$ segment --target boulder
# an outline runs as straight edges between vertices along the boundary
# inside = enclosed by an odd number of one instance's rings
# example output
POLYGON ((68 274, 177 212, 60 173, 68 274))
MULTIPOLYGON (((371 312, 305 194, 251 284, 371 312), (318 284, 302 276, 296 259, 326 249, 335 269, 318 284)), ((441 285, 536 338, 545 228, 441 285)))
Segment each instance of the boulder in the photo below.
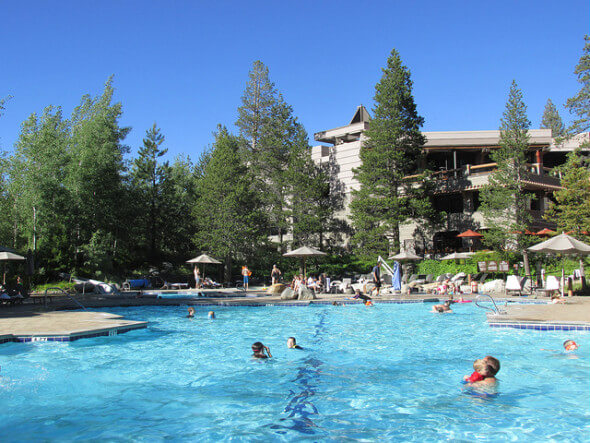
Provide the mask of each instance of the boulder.
POLYGON ((316 297, 314 293, 308 289, 306 288, 301 288, 300 293, 298 297, 298 300, 312 300, 316 299, 316 297))
POLYGON ((287 287, 288 288, 285 288, 281 294, 281 299, 284 300, 292 300, 297 299, 297 295, 291 288, 287 287))
POLYGON ((279 295, 283 293, 283 292, 287 287, 287 285, 278 283, 280 284, 275 284, 268 288, 267 293, 267 294, 274 295, 279 295))
POLYGON ((484 294, 499 295, 505 295, 505 281, 498 279, 496 280, 489 281, 480 286, 479 292, 484 294))

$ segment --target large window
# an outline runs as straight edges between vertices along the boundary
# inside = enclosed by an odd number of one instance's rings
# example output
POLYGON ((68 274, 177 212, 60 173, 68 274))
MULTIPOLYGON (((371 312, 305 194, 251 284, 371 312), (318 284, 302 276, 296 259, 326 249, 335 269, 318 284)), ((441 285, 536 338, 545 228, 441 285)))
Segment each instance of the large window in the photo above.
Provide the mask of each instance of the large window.
POLYGON ((438 195, 433 197, 432 205, 435 210, 439 212, 444 212, 448 214, 453 213, 463 213, 464 210, 463 197, 461 194, 445 194, 443 195, 438 195))

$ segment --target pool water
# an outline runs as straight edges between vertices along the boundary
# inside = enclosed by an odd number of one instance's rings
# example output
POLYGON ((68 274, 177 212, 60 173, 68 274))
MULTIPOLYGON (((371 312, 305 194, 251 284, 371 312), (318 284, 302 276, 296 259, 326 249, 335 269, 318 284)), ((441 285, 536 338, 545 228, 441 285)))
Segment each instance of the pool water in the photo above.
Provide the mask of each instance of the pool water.
POLYGON ((279 441, 310 440, 354 441, 521 440, 588 441, 590 426, 590 341, 588 332, 545 332, 491 328, 486 325, 484 312, 471 304, 455 305, 455 314, 431 314, 429 304, 379 304, 368 308, 361 305, 292 307, 197 307, 196 319, 185 319, 186 307, 110 308, 106 311, 149 322, 149 328, 116 336, 80 340, 70 343, 9 343, 0 346, 0 441, 36 440, 179 441, 193 440, 216 441, 279 441), (473 392, 460 383, 463 375, 471 374, 473 359, 487 355, 496 356, 502 363, 497 393, 473 392), (258 340, 271 348, 272 360, 252 360, 250 346, 258 340), (565 338, 574 338, 581 347, 574 356, 559 351, 565 338), (304 350, 287 350, 286 339, 294 335, 304 350), (214 308, 217 319, 207 320, 207 312, 214 308))

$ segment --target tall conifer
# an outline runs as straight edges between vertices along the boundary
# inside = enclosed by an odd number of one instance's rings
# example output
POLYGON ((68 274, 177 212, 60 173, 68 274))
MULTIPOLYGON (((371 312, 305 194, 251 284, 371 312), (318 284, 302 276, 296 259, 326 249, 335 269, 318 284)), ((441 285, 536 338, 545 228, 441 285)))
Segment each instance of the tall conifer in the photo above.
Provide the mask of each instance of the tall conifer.
POLYGON ((415 198, 421 193, 419 183, 404 179, 418 171, 422 157, 422 148, 426 140, 420 131, 424 119, 418 114, 412 93, 412 83, 409 70, 403 65, 398 52, 394 49, 389 57, 380 82, 375 87, 373 117, 366 132, 367 140, 363 141, 360 152, 361 166, 355 170, 355 178, 360 182, 360 189, 353 192, 353 199, 350 206, 352 219, 355 230, 354 241, 361 255, 373 257, 377 254, 387 254, 391 246, 397 250, 399 243, 399 226, 411 217, 417 216, 422 204, 427 204, 427 200, 415 198))

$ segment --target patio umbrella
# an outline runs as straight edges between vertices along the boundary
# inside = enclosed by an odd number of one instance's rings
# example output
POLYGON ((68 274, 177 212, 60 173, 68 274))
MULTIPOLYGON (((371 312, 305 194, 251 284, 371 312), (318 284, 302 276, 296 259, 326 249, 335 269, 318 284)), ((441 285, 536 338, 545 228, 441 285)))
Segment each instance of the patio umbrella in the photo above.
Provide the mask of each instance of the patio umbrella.
MULTIPOLYGON (((586 255, 590 254, 590 246, 564 233, 562 233, 538 244, 529 247, 528 250, 535 252, 556 253, 567 255, 586 255)), ((564 279, 564 270, 562 267, 562 280, 564 279)), ((563 280, 562 282, 562 296, 563 294, 563 280)))
POLYGON ((416 260, 420 260, 423 258, 413 253, 412 253, 404 251, 397 254, 389 257, 388 259, 391 260, 401 261, 408 260, 406 261, 416 260))
POLYGON ((211 257, 206 254, 202 254, 202 255, 187 261, 187 263, 198 264, 203 264, 203 279, 205 278, 204 269, 204 265, 207 264, 221 264, 221 262, 211 257))
POLYGON ((466 259, 471 257, 475 253, 471 252, 454 252, 443 257, 439 260, 453 260, 466 259))
POLYGON ((535 233, 534 235, 542 237, 547 237, 556 234, 556 232, 546 228, 543 229, 535 233))
POLYGON ((466 238, 471 240, 469 243, 469 249, 471 252, 472 243, 472 239, 476 238, 480 238, 484 236, 483 235, 470 229, 466 231, 457 235, 458 238, 466 238))
POLYGON ((4 262, 3 280, 3 284, 7 283, 6 282, 6 264, 4 264, 8 261, 24 261, 25 257, 19 255, 12 252, 4 251, 0 253, 0 261, 4 262))
POLYGON ((297 257, 301 259, 301 266, 303 270, 305 278, 306 276, 306 271, 305 262, 308 257, 314 257, 328 255, 321 251, 305 246, 304 246, 294 250, 286 253, 282 256, 289 257, 297 257))

